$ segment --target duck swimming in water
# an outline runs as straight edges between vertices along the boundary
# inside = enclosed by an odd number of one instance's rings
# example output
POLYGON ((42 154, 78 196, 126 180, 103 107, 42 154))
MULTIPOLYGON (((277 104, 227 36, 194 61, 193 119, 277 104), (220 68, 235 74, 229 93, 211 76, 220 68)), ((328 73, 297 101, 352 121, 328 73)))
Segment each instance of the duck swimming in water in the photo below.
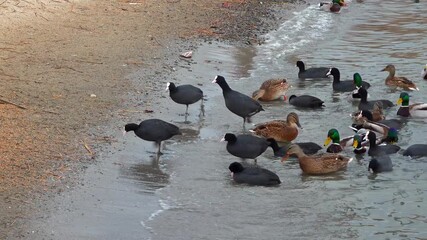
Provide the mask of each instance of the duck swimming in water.
POLYGON ((396 70, 394 65, 390 64, 380 71, 385 71, 389 72, 389 74, 385 80, 385 84, 388 86, 393 86, 402 88, 405 90, 419 90, 417 86, 411 81, 405 77, 399 77, 395 76, 396 70))
POLYGON ((425 103, 417 103, 409 105, 409 94, 406 92, 402 92, 397 102, 398 106, 399 105, 401 104, 401 106, 398 110, 397 115, 404 117, 414 117, 427 118, 427 104, 425 103))
POLYGON ((341 170, 345 169, 351 160, 353 159, 339 154, 333 153, 324 153, 312 155, 306 155, 298 145, 293 144, 288 148, 286 156, 282 158, 282 162, 286 160, 291 155, 296 155, 299 161, 300 168, 305 174, 314 175, 320 175, 332 173, 341 170))
POLYGON ((267 138, 272 138, 279 142, 289 142, 295 139, 298 135, 298 128, 301 128, 298 115, 294 112, 290 112, 287 116, 286 120, 274 120, 264 123, 257 125, 254 129, 249 131, 255 134, 267 138))
POLYGON ((285 94, 290 87, 290 86, 286 79, 270 79, 263 82, 259 89, 254 92, 253 91, 252 97, 254 100, 267 101, 273 101, 278 99, 283 96, 285 96, 285 94))

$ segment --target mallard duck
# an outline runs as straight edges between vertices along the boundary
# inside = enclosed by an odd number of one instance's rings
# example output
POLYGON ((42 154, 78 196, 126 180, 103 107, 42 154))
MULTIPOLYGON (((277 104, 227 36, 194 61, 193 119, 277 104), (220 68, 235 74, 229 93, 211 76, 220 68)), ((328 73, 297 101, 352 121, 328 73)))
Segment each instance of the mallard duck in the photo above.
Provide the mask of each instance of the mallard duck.
POLYGON ((371 84, 367 82, 362 80, 362 78, 360 74, 356 72, 356 73, 353 74, 353 82, 356 87, 356 88, 365 87, 365 89, 366 89, 370 88, 371 84))
POLYGON ((398 142, 398 133, 397 129, 393 128, 390 128, 386 135, 383 137, 380 143, 385 143, 394 144, 398 142))
POLYGON ((362 154, 366 152, 366 147, 362 145, 363 139, 359 134, 355 134, 353 138, 353 148, 354 148, 353 152, 356 154, 362 154))
POLYGON ((409 105, 409 94, 406 92, 402 92, 397 102, 398 105, 402 104, 401 105, 397 112, 397 115, 404 117, 414 117, 427 118, 427 104, 425 103, 417 103, 409 105))
POLYGON ((296 107, 303 108, 320 108, 324 106, 323 104, 324 102, 318 98, 313 96, 307 95, 295 96, 297 95, 291 95, 289 98, 289 103, 294 106, 296 107))
POLYGON ((329 68, 325 67, 318 67, 305 69, 305 65, 303 61, 297 61, 296 65, 299 69, 298 77, 301 79, 305 79, 324 78, 329 78, 326 76, 327 72, 328 74, 329 68))
POLYGON ((359 131, 360 129, 364 129, 367 131, 373 131, 377 133, 383 135, 381 136, 386 136, 390 128, 386 125, 378 122, 374 122, 369 120, 364 120, 363 122, 355 124, 353 124, 351 125, 353 126, 349 127, 355 131, 359 131))
POLYGON ((381 102, 384 109, 390 108, 391 107, 395 105, 391 102, 391 101, 383 99, 378 100, 374 100, 368 101, 367 99, 368 93, 366 89, 362 87, 358 89, 358 92, 360 95, 361 100, 358 106, 358 109, 361 110, 372 110, 374 107, 375 103, 379 101, 381 102))
POLYGON ((366 135, 364 140, 368 139, 369 141, 369 146, 368 155, 373 156, 379 156, 388 154, 392 154, 398 152, 400 149, 400 147, 396 145, 378 145, 377 142, 377 138, 376 134, 372 131, 368 131, 367 135, 366 135))
POLYGON ((250 131, 259 136, 262 136, 266 138, 272 138, 279 142, 289 142, 295 139, 298 135, 298 127, 301 128, 298 115, 294 112, 290 112, 287 116, 286 120, 275 120, 260 124, 250 131))
POLYGON ((351 115, 353 119, 354 122, 358 122, 361 120, 368 120, 372 121, 377 122, 381 121, 385 119, 385 117, 382 106, 382 102, 375 102, 372 111, 366 110, 360 110, 355 112, 351 115))
POLYGON ((364 129, 367 131, 373 131, 377 133, 381 136, 379 140, 378 139, 377 144, 386 143, 393 143, 393 144, 398 142, 398 132, 396 128, 390 127, 382 123, 378 122, 374 122, 367 120, 363 123, 358 125, 352 125, 351 128, 356 131, 361 131, 359 130, 364 129))
POLYGON ((232 90, 227 83, 223 76, 217 75, 211 83, 216 83, 221 87, 226 107, 233 113, 243 118, 243 126, 245 125, 246 121, 250 122, 250 117, 251 117, 259 112, 264 110, 260 103, 254 100, 248 96, 241 93, 237 91, 232 90))
POLYGON ((290 86, 287 82, 286 79, 271 79, 263 82, 259 89, 254 92, 253 91, 252 97, 254 100, 267 101, 271 101, 279 99, 280 97, 285 95, 290 86))
POLYGON ((298 145, 293 144, 287 149, 287 154, 283 159, 282 157, 282 162, 286 160, 290 155, 296 155, 299 161, 300 168, 304 173, 314 175, 319 175, 332 173, 346 168, 348 164, 353 159, 339 154, 331 153, 324 153, 312 155, 306 155, 298 145))
POLYGON ((395 71, 395 66, 391 64, 390 64, 380 71, 387 71, 390 73, 389 74, 385 80, 385 84, 388 86, 393 86, 400 87, 406 90, 419 90, 413 82, 409 80, 405 77, 396 77, 395 75, 396 69, 395 71))
MULTIPOLYGON (((371 111, 367 110, 360 110, 352 115, 354 123, 352 126, 353 127, 357 129, 363 128, 363 123, 365 123, 365 121, 369 121, 373 124, 378 123, 385 125, 389 128, 401 129, 401 128, 403 124, 401 120, 397 119, 385 119, 384 115, 383 115, 378 112, 374 115, 371 111)), ((379 103, 381 102, 376 102, 379 103)))
POLYGON ((425 80, 427 80, 427 63, 426 65, 423 69, 421 73, 422 78, 425 80))
POLYGON ((327 151, 327 152, 332 153, 337 153, 342 151, 344 147, 348 145, 348 139, 344 139, 342 140, 340 139, 340 135, 337 129, 329 129, 327 137, 324 143, 324 146, 328 146, 327 151), (329 145, 331 142, 332 140, 332 144, 330 145, 329 145))
POLYGON ((263 168, 252 166, 248 167, 244 167, 240 162, 234 162, 229 165, 229 169, 232 174, 233 180, 237 183, 245 183, 251 185, 266 186, 270 186, 280 184, 281 182, 279 178, 276 174, 269 170, 263 168))

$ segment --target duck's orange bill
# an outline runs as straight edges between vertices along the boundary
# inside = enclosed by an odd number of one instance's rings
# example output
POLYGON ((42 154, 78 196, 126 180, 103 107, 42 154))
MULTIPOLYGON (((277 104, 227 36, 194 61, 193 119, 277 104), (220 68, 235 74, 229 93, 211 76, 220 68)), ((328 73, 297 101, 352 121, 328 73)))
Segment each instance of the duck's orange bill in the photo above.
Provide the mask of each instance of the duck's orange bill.
POLYGON ((401 105, 403 101, 402 97, 401 99, 400 97, 397 102, 398 105, 401 105))
POLYGON ((327 137, 324 143, 324 146, 330 145, 328 144, 333 140, 329 137, 327 137))
POLYGON ((354 140, 353 143, 353 148, 357 148, 358 144, 358 140, 354 140))

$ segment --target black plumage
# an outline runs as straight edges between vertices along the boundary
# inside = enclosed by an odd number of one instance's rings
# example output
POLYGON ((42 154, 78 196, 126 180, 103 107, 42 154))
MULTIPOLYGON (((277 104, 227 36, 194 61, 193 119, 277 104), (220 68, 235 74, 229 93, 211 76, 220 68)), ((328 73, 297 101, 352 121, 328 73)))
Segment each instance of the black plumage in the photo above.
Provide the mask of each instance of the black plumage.
POLYGON ((277 143, 274 139, 268 139, 262 138, 247 134, 237 135, 230 133, 226 133, 222 140, 223 141, 227 141, 227 145, 226 148, 229 153, 237 157, 245 159, 256 159, 260 155, 265 152, 268 147, 272 148, 276 156, 284 157, 286 151, 279 147, 277 143))
POLYGON ((419 157, 427 156, 427 144, 414 144, 410 146, 403 152, 403 154, 404 156, 419 157))
POLYGON ((393 170, 393 165, 391 159, 388 155, 380 155, 382 156, 377 156, 372 158, 369 163, 368 169, 372 171, 374 173, 388 172, 393 170))
POLYGON ((304 79, 321 78, 328 78, 327 75, 329 68, 325 67, 321 67, 311 68, 306 69, 305 66, 304 62, 300 61, 297 61, 296 65, 299 69, 298 76, 300 79, 304 79))
POLYGON ((236 183, 245 183, 251 185, 268 186, 277 185, 281 183, 280 179, 276 174, 269 170, 262 168, 253 166, 249 167, 245 167, 240 163, 234 162, 229 165, 229 169, 232 173, 233 179, 236 183))
POLYGON ((197 102, 203 98, 203 92, 201 89, 189 84, 177 86, 173 83, 168 81, 167 86, 168 91, 169 89, 169 94, 172 100, 177 103, 186 105, 186 110, 185 114, 188 114, 188 107, 189 105, 197 102))
MULTIPOLYGON (((350 92, 356 89, 356 85, 354 84, 354 80, 349 80, 341 81, 340 78, 340 71, 336 68, 331 68, 327 75, 329 76, 332 75, 333 77, 333 82, 332 87, 333 85, 333 90, 337 92, 350 92)), ((368 89, 370 86, 370 84, 366 82, 362 81, 362 87, 365 87, 363 88, 368 89)))
POLYGON ((139 125, 134 123, 130 123, 125 125, 125 133, 130 131, 134 131, 135 135, 142 139, 147 141, 151 141, 155 142, 158 146, 158 154, 161 154, 160 147, 161 149, 161 142, 170 138, 176 135, 180 135, 181 133, 178 127, 174 125, 159 119, 149 119, 142 121, 139 125))
POLYGON ((246 121, 250 122, 250 117, 261 111, 264 111, 260 103, 256 101, 250 97, 239 92, 232 90, 226 82, 224 77, 217 75, 213 81, 213 83, 217 83, 222 89, 226 107, 232 112, 237 115, 243 118, 243 125, 246 121))
POLYGON ((297 95, 291 95, 289 98, 289 103, 294 106, 302 108, 320 108, 322 107, 324 102, 318 98, 313 96, 307 95, 295 96, 297 95))
POLYGON ((400 147, 396 145, 391 144, 385 145, 377 145, 376 140, 376 134, 372 131, 368 131, 367 135, 365 136, 369 141, 369 146, 368 155, 371 156, 378 156, 396 153, 397 152, 400 150, 400 147))
POLYGON ((374 104, 378 101, 380 101, 381 102, 384 109, 390 108, 391 107, 395 105, 391 102, 391 101, 383 99, 378 100, 374 100, 368 101, 367 99, 368 93, 366 89, 362 87, 358 89, 358 93, 360 96, 361 100, 358 106, 359 110, 370 110, 370 111, 374 108, 374 104))

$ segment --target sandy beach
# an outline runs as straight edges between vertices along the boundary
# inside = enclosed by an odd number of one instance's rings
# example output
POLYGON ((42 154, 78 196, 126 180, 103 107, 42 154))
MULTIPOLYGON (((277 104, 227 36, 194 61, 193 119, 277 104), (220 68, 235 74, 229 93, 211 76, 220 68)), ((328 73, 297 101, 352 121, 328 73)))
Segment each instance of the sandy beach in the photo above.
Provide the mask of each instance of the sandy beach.
POLYGON ((146 114, 158 110, 149 103, 157 96, 154 90, 161 87, 154 76, 171 73, 173 62, 179 60, 179 54, 197 48, 198 43, 206 41, 225 41, 235 44, 261 44, 263 34, 276 27, 284 11, 292 8, 293 1, 271 1, 263 2, 248 0, 213 1, 197 0, 167 0, 163 1, 131 0, 103 1, 43 0, 13 0, 0 3, 0 28, 3 33, 0 37, 0 104, 0 137, 1 141, 0 156, 0 238, 25 238, 25 228, 28 219, 36 215, 41 202, 46 202, 52 195, 71 189, 87 165, 99 160, 97 156, 103 147, 117 140, 107 127, 125 116, 146 114), (126 77, 142 67, 152 73, 142 79, 141 88, 135 89, 126 77), (142 103, 131 102, 127 99, 141 100, 142 103), (135 112, 134 105, 141 107, 135 112))

